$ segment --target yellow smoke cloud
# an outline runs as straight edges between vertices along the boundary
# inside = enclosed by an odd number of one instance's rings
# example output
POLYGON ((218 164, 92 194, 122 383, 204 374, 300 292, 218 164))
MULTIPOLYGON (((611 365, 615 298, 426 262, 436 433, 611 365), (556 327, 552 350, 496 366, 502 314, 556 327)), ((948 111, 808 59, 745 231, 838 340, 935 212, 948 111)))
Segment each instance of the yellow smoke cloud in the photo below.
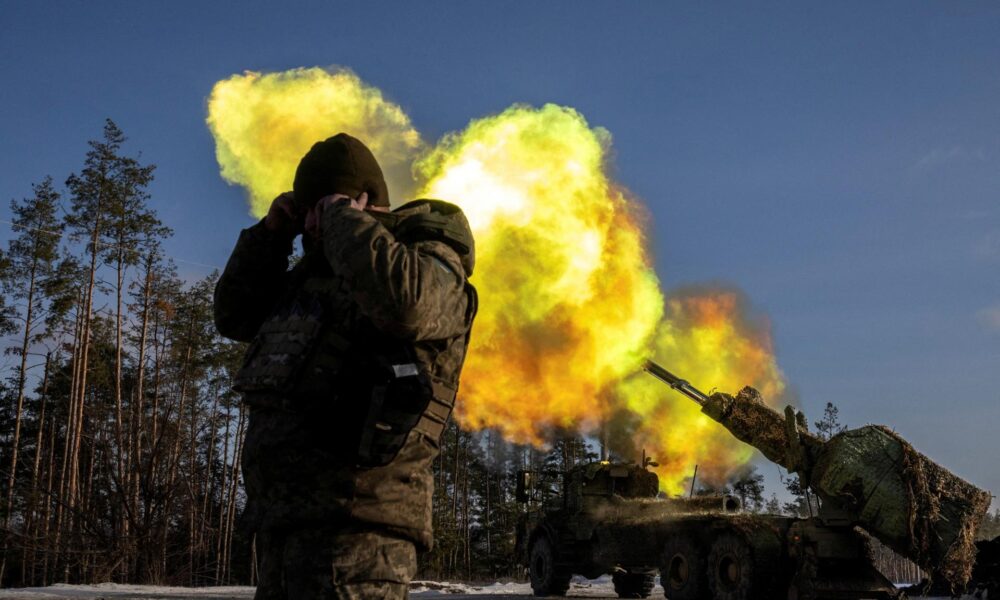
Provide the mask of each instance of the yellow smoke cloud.
POLYGON ((250 198, 250 211, 254 216, 263 217, 275 196, 290 189, 298 162, 314 143, 343 131, 365 141, 382 167, 394 201, 405 197, 412 191, 414 183, 410 170, 411 163, 423 146, 419 133, 411 125, 409 118, 399 106, 385 99, 379 90, 362 82, 354 73, 346 70, 329 71, 319 68, 301 68, 278 73, 247 72, 216 83, 209 97, 207 122, 216 142, 216 154, 224 180, 247 188, 250 198))
POLYGON ((572 109, 548 104, 540 109, 515 106, 496 116, 473 121, 463 133, 447 137, 416 168, 427 181, 420 194, 459 203, 468 216, 477 241, 477 277, 473 280, 480 292, 481 306, 464 372, 462 397, 456 416, 465 428, 498 428, 509 440, 540 443, 551 428, 590 428, 603 420, 613 408, 609 392, 614 383, 639 368, 664 307, 656 279, 645 253, 633 207, 603 172, 609 136, 606 131, 590 128, 581 115, 572 109))
MULTIPOLYGON (((714 387, 733 394, 747 384, 757 388, 767 400, 774 402, 781 398, 785 390, 784 379, 776 363, 767 322, 750 318, 746 301, 740 293, 730 290, 692 290, 673 293, 667 300, 664 318, 659 326, 651 349, 654 359, 708 394, 714 387)), ((652 454, 660 466, 654 469, 660 476, 661 488, 671 494, 681 493, 695 465, 699 465, 699 478, 718 484, 724 482, 735 466, 743 464, 752 457, 752 449, 736 440, 723 428, 700 412, 699 406, 646 374, 640 374, 623 381, 616 391, 623 408, 638 418, 638 425, 631 441, 652 454)))
POLYGON ((568 429, 592 433, 605 419, 625 412, 637 423, 629 443, 657 458, 662 489, 677 494, 696 463, 708 479, 720 480, 750 457, 751 451, 698 411, 696 406, 639 370, 644 359, 651 356, 706 391, 714 387, 733 392, 748 384, 758 387, 767 399, 776 400, 785 386, 774 359, 766 324, 747 319, 744 299, 735 292, 715 290, 687 291, 664 298, 645 248, 642 207, 608 176, 609 132, 590 126, 576 110, 549 104, 539 108, 515 106, 497 115, 475 120, 464 131, 448 135, 433 148, 426 148, 404 112, 350 72, 298 69, 282 73, 238 75, 217 83, 209 100, 208 122, 215 139, 223 178, 249 189, 253 214, 262 215, 277 192, 289 189, 297 162, 314 142, 342 130, 365 140, 384 168, 394 202, 401 203, 418 184, 419 196, 453 201, 465 210, 477 240, 477 267, 474 282, 480 292, 481 306, 463 376, 456 417, 466 429, 497 428, 508 440, 543 445, 555 430, 568 429))

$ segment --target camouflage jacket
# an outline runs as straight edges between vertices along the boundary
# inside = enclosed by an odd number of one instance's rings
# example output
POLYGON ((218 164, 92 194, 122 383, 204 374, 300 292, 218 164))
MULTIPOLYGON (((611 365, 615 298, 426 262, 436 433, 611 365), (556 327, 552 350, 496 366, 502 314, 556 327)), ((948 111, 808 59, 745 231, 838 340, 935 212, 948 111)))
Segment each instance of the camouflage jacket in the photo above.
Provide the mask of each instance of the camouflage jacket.
MULTIPOLYGON (((309 250, 291 270, 287 269, 293 243, 267 231, 262 222, 243 231, 215 290, 216 326, 224 336, 251 343, 244 366, 237 378, 251 411, 243 458, 250 517, 259 528, 296 522, 346 527, 376 525, 428 547, 431 543, 432 463, 438 453, 438 439, 412 431, 396 458, 386 466, 364 469, 345 459, 340 441, 356 433, 359 407, 339 400, 346 377, 329 377, 340 369, 344 354, 370 352, 371 340, 392 340, 407 347, 421 368, 444 386, 456 389, 476 308, 476 293, 466 277, 472 272, 472 254, 461 256, 443 241, 400 242, 378 218, 339 202, 324 210, 322 246, 309 250)), ((392 213, 399 222, 435 210, 434 203, 411 203, 392 213)), ((453 220, 468 230, 464 215, 457 211, 453 220)))

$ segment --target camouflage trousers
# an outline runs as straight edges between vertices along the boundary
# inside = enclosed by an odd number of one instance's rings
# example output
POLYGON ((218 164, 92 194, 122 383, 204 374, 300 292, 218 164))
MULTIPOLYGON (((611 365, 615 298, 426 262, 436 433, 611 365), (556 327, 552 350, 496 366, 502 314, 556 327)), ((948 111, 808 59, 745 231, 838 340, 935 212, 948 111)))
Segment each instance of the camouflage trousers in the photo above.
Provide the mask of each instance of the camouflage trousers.
POLYGON ((394 600, 407 598, 409 583, 417 570, 415 545, 410 541, 373 532, 332 533, 313 528, 288 531, 263 531, 257 533, 257 544, 259 581, 254 600, 394 600))

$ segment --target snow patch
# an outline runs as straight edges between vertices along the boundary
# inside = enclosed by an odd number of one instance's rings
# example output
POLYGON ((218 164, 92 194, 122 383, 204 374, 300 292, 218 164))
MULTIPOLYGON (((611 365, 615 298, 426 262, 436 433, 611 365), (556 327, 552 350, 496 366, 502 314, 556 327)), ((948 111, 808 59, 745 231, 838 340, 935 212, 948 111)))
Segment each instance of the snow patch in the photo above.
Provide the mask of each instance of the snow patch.
MULTIPOLYGON (((109 583, 92 585, 55 584, 47 587, 12 589, 0 589, 0 600, 62 600, 66 599, 91 600, 133 599, 166 600, 241 600, 253 598, 255 588, 246 586, 206 587, 199 588, 133 585, 109 583)), ((466 597, 482 598, 487 597, 533 597, 529 583, 501 582, 482 585, 454 582, 443 582, 428 580, 416 580, 411 583, 411 595, 415 598, 435 598, 446 595, 456 600, 466 597)), ((576 576, 572 579, 568 597, 616 599, 610 575, 591 580, 576 576)), ((657 586, 650 598, 663 598, 662 588, 657 586)))

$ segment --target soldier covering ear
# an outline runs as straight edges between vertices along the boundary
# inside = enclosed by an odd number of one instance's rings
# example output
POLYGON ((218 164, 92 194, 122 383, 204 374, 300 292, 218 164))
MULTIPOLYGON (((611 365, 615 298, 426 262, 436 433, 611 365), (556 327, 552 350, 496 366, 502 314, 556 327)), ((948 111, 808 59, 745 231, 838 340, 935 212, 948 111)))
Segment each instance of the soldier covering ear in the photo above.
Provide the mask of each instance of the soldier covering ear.
POLYGON ((342 597, 403 598, 416 568, 415 549, 431 545, 432 463, 438 453, 438 440, 451 413, 477 307, 476 291, 468 281, 474 265, 474 242, 466 220, 458 206, 428 199, 407 204, 388 214, 362 210, 362 198, 375 207, 389 207, 389 196, 380 168, 369 150, 357 139, 340 134, 318 143, 304 156, 295 175, 294 195, 280 195, 266 219, 243 231, 215 291, 215 317, 222 335, 251 343, 235 383, 251 413, 242 458, 248 501, 246 525, 256 534, 261 565, 256 599, 342 597), (319 215, 318 235, 310 236, 302 259, 288 271, 293 236, 303 230, 297 218, 309 210, 319 215), (323 211, 313 210, 324 197, 323 211))

